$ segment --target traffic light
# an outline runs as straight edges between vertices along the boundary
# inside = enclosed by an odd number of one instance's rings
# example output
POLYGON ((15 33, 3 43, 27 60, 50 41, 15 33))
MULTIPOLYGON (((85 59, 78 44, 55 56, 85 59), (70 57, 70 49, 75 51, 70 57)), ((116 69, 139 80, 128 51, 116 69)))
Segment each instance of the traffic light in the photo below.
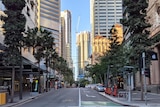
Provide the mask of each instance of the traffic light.
POLYGON ((150 55, 151 60, 158 60, 158 56, 156 52, 150 50, 146 52, 150 55))
POLYGON ((146 68, 144 72, 144 75, 149 78, 150 78, 150 69, 148 68, 146 68))

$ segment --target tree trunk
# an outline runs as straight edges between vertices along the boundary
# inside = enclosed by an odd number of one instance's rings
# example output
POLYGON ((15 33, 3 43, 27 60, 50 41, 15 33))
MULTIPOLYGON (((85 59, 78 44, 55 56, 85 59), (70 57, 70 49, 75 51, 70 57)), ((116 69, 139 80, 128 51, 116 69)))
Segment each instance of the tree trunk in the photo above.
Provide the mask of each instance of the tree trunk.
POLYGON ((103 80, 101 75, 99 75, 101 84, 103 84, 103 80))
POLYGON ((22 52, 20 47, 20 56, 21 54, 20 59, 21 63, 20 64, 20 73, 19 84, 20 88, 19 95, 19 99, 22 100, 22 98, 23 86, 22 87, 23 82, 22 78, 24 76, 22 74, 23 70, 22 66, 23 66, 22 56, 22 52))
POLYGON ((107 82, 106 73, 104 73, 104 82, 105 88, 107 86, 107 82))
POLYGON ((15 66, 12 66, 12 80, 11 93, 11 103, 13 103, 14 95, 14 91, 15 85, 14 87, 15 75, 15 66))
MULTIPOLYGON (((40 61, 38 61, 38 73, 39 71, 38 79, 39 77, 38 86, 38 92, 41 93, 42 92, 41 87, 42 89, 41 85, 41 81, 40 74, 41 76, 40 71, 40 61)), ((32 90, 31 89, 31 91, 32 91, 32 90)))

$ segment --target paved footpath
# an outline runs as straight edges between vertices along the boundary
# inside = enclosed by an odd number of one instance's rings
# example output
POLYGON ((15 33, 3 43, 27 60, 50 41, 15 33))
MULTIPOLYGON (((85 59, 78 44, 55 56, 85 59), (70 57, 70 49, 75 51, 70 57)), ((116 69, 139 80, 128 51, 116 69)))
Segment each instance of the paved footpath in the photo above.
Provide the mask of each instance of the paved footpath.
POLYGON ((133 107, 160 107, 160 94, 151 93, 147 93, 147 98, 146 102, 141 100, 141 92, 139 91, 133 91, 132 93, 132 97, 131 101, 127 101, 129 100, 126 98, 119 97, 115 97, 110 95, 108 95, 104 93, 99 93, 102 95, 117 103, 125 105, 129 105, 133 107))
POLYGON ((10 103, 10 98, 8 99, 8 103, 7 103, 4 105, 0 105, 0 107, 14 107, 16 105, 23 103, 28 102, 34 99, 43 95, 51 93, 51 92, 55 90, 53 89, 52 88, 49 92, 39 93, 41 94, 37 93, 32 92, 34 93, 27 92, 23 92, 23 96, 22 94, 23 98, 21 101, 19 98, 19 94, 17 93, 15 93, 15 97, 14 98, 13 103, 10 103))

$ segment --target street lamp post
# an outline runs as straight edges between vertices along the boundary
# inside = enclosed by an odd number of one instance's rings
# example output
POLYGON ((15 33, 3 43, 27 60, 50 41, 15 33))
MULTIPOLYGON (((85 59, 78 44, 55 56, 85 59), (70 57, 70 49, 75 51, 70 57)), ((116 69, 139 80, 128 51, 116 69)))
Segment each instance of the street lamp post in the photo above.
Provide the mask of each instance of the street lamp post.
POLYGON ((107 80, 106 86, 108 89, 108 85, 109 81, 108 83, 110 71, 109 68, 111 67, 108 65, 107 73, 107 77, 106 82, 107 80))
POLYGON ((146 81, 145 72, 144 74, 145 70, 145 66, 146 68, 145 63, 145 52, 143 52, 142 55, 143 67, 142 71, 144 82, 144 90, 145 102, 146 106, 147 104, 147 92, 146 81))
POLYGON ((110 67, 113 67, 113 65, 108 65, 107 72, 107 77, 106 81, 107 81, 106 87, 108 88, 109 82, 108 83, 110 72, 110 67))
POLYGON ((129 72, 128 75, 129 87, 128 85, 129 90, 128 95, 128 100, 130 103, 131 99, 131 94, 132 96, 131 91, 131 72, 129 72))

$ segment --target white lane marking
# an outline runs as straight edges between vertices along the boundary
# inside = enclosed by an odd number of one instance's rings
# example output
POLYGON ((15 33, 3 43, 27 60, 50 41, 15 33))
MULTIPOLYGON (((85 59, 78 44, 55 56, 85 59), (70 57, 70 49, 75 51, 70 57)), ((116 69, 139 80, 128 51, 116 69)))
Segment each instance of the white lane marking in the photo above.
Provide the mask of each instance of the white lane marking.
POLYGON ((81 107, 81 98, 80 87, 79 90, 79 107, 81 107))
POLYGON ((95 97, 97 96, 93 96, 86 94, 87 97, 95 97))
POLYGON ((85 93, 89 93, 91 91, 86 90, 82 91, 85 93))

